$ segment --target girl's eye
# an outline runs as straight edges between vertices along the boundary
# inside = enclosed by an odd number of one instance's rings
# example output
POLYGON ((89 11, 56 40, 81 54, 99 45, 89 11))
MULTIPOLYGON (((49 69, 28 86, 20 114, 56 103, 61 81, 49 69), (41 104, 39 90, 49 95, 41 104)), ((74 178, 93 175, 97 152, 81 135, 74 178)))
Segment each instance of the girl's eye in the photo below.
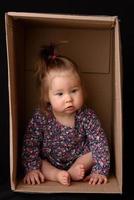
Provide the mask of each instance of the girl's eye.
POLYGON ((72 89, 72 93, 74 93, 78 91, 78 89, 74 89, 73 91, 72 89))
POLYGON ((62 96, 64 94, 60 92, 60 93, 55 94, 58 96, 62 96))

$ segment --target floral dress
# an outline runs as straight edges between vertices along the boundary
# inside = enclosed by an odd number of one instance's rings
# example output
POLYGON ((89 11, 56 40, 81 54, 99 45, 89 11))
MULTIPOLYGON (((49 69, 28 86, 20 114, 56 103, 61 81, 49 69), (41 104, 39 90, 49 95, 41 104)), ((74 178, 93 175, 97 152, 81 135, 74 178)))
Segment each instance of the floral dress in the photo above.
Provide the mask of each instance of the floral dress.
POLYGON ((57 168, 65 170, 69 169, 72 164, 74 163, 77 158, 91 151, 94 163, 90 173, 97 172, 103 175, 108 175, 110 167, 110 155, 108 143, 106 136, 102 128, 99 120, 96 115, 94 111, 86 107, 84 107, 76 112, 75 117, 75 124, 74 128, 63 125, 57 121, 52 112, 50 108, 48 114, 44 114, 38 109, 36 110, 33 116, 28 125, 24 138, 23 148, 22 155, 22 161, 26 172, 36 169, 40 169, 41 165, 41 160, 46 159, 54 166, 57 168))

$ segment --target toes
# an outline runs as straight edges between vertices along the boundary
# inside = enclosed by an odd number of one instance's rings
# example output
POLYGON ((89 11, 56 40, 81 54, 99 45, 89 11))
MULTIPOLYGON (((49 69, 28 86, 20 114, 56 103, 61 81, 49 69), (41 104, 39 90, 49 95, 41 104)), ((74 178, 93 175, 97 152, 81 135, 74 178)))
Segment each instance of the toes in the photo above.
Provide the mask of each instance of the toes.
POLYGON ((63 176, 62 181, 63 179, 63 184, 66 184, 64 185, 68 184, 68 175, 66 174, 64 175, 63 176))
POLYGON ((84 169, 84 165, 82 163, 79 167, 82 169, 84 169))
POLYGON ((85 172, 83 170, 80 174, 83 179, 85 172))
POLYGON ((79 175, 81 179, 83 178, 85 174, 85 170, 84 165, 80 165, 79 167, 80 167, 79 175))
POLYGON ((63 180, 65 180, 65 184, 68 185, 70 185, 70 175, 68 173, 65 175, 65 179, 63 180))
POLYGON ((66 185, 70 185, 70 175, 65 171, 66 172, 63 171, 61 172, 60 172, 58 176, 58 180, 61 184, 66 185))
POLYGON ((85 168, 83 164, 78 164, 72 168, 71 167, 71 171, 70 169, 69 172, 71 176, 72 180, 78 181, 83 179, 85 175, 85 168))

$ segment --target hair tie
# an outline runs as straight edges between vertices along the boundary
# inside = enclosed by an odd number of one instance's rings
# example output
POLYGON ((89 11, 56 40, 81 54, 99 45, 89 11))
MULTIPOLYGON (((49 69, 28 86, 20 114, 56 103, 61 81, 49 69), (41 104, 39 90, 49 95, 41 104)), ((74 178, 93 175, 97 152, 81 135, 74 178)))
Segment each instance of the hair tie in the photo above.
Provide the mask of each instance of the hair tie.
POLYGON ((55 53, 52 57, 52 60, 55 60, 57 56, 56 55, 55 53))
POLYGON ((49 55, 48 59, 55 60, 57 57, 56 53, 52 54, 54 55, 49 55))
POLYGON ((65 44, 69 42, 67 41, 59 41, 61 42, 54 44, 56 43, 50 43, 50 45, 46 45, 42 46, 40 53, 41 57, 43 57, 47 63, 48 62, 50 61, 48 60, 55 60, 58 56, 57 52, 56 51, 58 47, 59 46, 63 44, 65 44))

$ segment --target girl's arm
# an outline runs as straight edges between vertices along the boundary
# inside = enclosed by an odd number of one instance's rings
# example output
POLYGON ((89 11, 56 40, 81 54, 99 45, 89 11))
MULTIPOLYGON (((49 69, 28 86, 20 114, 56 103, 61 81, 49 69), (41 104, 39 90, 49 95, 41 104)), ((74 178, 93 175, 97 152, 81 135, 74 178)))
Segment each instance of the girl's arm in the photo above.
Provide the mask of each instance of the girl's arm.
POLYGON ((99 120, 95 113, 92 110, 88 116, 87 124, 88 122, 87 136, 89 144, 90 150, 91 150, 94 163, 93 167, 92 168, 91 174, 98 174, 106 176, 108 176, 110 168, 110 155, 108 143, 106 136, 102 128, 99 120))
POLYGON ((33 117, 29 123, 25 134, 24 137, 23 147, 22 154, 22 161, 25 171, 28 172, 32 170, 35 170, 40 169, 41 163, 41 159, 40 155, 41 151, 42 136, 40 121, 40 117, 39 113, 35 113, 33 117))

